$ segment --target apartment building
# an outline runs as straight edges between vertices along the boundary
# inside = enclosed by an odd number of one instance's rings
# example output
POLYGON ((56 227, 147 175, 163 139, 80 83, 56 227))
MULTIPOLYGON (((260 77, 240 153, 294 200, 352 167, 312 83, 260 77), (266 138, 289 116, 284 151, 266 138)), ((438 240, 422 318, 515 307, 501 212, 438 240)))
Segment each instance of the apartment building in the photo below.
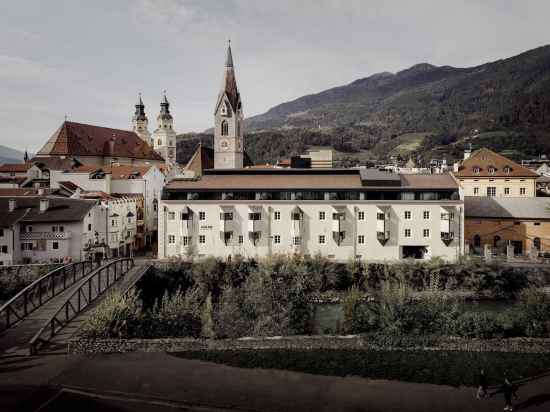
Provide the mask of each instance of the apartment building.
POLYGON ((465 152, 465 158, 462 162, 455 165, 454 175, 463 190, 463 196, 511 197, 536 197, 536 181, 538 177, 537 173, 509 159, 486 148, 482 148, 470 154, 470 150, 465 152))
POLYGON ((200 179, 174 179, 165 186, 159 210, 159 258, 214 256, 224 258, 235 256, 258 257, 280 254, 322 255, 340 261, 355 259, 382 261, 406 258, 426 259, 437 256, 449 261, 456 260, 463 252, 463 202, 460 198, 458 183, 449 175, 400 175, 367 169, 232 169, 206 170, 200 179))

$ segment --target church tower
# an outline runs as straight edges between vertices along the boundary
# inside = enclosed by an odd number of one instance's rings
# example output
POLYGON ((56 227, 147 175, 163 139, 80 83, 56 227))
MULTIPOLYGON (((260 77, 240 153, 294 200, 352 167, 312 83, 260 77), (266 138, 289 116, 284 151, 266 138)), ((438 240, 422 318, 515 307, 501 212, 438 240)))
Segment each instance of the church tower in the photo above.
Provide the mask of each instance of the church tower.
POLYGON ((148 129, 148 119, 145 113, 145 107, 141 97, 141 93, 140 92, 137 104, 135 106, 135 112, 134 116, 132 120, 133 127, 133 131, 144 141, 148 144, 151 144, 151 137, 150 133, 148 129))
POLYGON ((159 115, 157 117, 157 128, 153 134, 153 147, 165 160, 168 165, 176 165, 176 134, 173 128, 173 119, 170 113, 169 108, 170 105, 168 101, 165 93, 164 93, 160 106, 161 107, 159 115))
POLYGON ((237 85, 230 42, 229 42, 226 57, 223 82, 218 97, 214 115, 215 120, 214 129, 214 169, 226 169, 243 168, 244 149, 243 144, 243 120, 242 104, 237 85))

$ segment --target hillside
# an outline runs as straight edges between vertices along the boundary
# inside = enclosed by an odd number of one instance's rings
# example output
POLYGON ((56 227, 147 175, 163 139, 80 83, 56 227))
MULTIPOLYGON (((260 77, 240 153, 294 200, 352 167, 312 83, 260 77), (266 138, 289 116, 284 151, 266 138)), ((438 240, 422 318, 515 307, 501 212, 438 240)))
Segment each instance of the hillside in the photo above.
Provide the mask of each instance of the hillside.
POLYGON ((432 156, 455 158, 466 145, 472 143, 474 148, 481 144, 510 151, 514 157, 533 156, 542 153, 550 154, 550 46, 544 46, 513 57, 469 68, 458 68, 421 63, 397 73, 381 73, 357 80, 347 85, 330 89, 275 106, 263 114, 247 119, 247 148, 255 161, 275 161, 279 157, 297 153, 309 145, 327 144, 361 162, 367 159, 385 158, 390 154, 427 160, 432 156), (479 139, 469 137, 476 128, 479 139))
POLYGON ((0 164, 9 163, 23 163, 23 161, 24 153, 14 149, 4 146, 0 145, 0 164))

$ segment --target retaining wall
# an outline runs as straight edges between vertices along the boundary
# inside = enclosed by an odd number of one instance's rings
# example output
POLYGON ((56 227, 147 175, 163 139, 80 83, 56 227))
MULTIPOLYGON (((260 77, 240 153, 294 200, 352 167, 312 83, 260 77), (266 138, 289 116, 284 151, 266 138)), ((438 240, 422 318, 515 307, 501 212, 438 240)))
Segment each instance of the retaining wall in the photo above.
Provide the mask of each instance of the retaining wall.
POLYGON ((501 352, 538 353, 550 353, 550 339, 528 338, 486 339, 470 339, 446 337, 426 337, 370 335, 333 336, 323 335, 317 336, 303 336, 281 337, 226 339, 215 340, 211 339, 174 338, 160 339, 94 339, 76 338, 71 340, 68 345, 68 352, 73 354, 92 353, 153 352, 219 351, 240 350, 314 350, 318 349, 335 350, 367 350, 376 351, 397 350, 416 351, 420 350, 433 351, 501 352))

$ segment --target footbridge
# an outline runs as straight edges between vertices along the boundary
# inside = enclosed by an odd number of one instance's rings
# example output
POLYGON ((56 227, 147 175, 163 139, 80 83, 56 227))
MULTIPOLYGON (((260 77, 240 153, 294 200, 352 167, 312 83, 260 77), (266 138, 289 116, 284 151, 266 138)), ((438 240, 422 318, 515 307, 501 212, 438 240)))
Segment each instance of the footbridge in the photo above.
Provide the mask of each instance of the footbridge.
POLYGON ((0 356, 18 354, 36 355, 39 350, 55 346, 58 350, 66 350, 66 343, 76 332, 92 309, 103 299, 106 291, 118 289, 125 292, 135 284, 152 266, 148 263, 130 258, 124 258, 104 262, 100 264, 86 261, 69 264, 55 269, 23 289, 0 308, 0 356))

